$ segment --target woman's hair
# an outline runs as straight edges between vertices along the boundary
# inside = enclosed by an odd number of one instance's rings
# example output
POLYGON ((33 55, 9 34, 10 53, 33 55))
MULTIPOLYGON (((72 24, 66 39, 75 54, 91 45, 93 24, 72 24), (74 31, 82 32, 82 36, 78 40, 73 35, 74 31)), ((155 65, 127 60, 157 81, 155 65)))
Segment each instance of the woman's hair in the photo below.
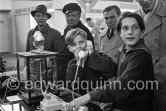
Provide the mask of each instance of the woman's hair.
POLYGON ((119 18, 117 24, 117 31, 120 33, 122 25, 122 20, 126 18, 132 17, 135 18, 142 32, 143 31, 145 30, 145 25, 143 20, 141 16, 135 13, 131 12, 125 12, 123 13, 122 14, 119 18))
POLYGON ((75 29, 71 29, 71 30, 67 32, 65 39, 65 43, 66 41, 67 45, 72 46, 74 43, 74 41, 77 35, 83 35, 81 36, 85 39, 87 39, 87 33, 83 30, 79 28, 73 28, 75 29))

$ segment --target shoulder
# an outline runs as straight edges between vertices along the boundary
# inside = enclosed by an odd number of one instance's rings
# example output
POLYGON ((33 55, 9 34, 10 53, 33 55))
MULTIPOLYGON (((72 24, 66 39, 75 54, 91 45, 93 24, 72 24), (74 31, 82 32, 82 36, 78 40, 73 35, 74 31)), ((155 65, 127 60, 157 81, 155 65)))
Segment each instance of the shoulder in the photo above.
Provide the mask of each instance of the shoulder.
POLYGON ((165 14, 166 10, 166 3, 164 3, 164 1, 159 0, 158 6, 156 10, 156 14, 160 16, 166 16, 166 12, 165 14))
POLYGON ((137 60, 141 62, 141 61, 144 62, 150 59, 148 58, 151 58, 151 53, 148 53, 150 52, 144 49, 139 49, 134 51, 132 51, 134 52, 130 54, 132 59, 133 59, 137 60))
POLYGON ((29 29, 31 30, 27 33, 32 33, 36 30, 33 29, 29 29))
POLYGON ((58 29, 50 28, 55 34, 61 35, 60 31, 56 30, 58 29))
POLYGON ((86 32, 86 33, 90 33, 89 29, 83 24, 82 23, 79 25, 79 29, 80 28, 86 32))
POLYGON ((28 38, 32 36, 34 33, 35 32, 34 29, 31 29, 28 33, 28 38))
POLYGON ((56 38, 60 39, 61 37, 61 33, 57 30, 53 28, 50 28, 51 33, 55 36, 56 36, 56 38))

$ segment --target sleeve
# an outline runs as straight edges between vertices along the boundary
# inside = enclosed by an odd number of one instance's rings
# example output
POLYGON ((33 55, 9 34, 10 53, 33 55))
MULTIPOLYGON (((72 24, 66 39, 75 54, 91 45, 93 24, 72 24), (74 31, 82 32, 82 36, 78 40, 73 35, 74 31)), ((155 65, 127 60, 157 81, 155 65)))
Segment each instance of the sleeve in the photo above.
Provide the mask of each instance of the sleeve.
POLYGON ((53 42, 54 47, 53 45, 54 49, 54 51, 57 52, 58 52, 58 51, 60 47, 60 43, 61 33, 59 31, 55 30, 56 31, 55 34, 53 42))
POLYGON ((88 59, 89 67, 93 69, 93 70, 97 70, 101 72, 101 74, 103 74, 106 78, 110 78, 114 76, 115 75, 117 70, 117 66, 115 62, 108 56, 100 52, 94 52, 96 53, 92 53, 89 57, 88 59))
POLYGON ((86 30, 87 36, 87 40, 88 40, 92 41, 93 47, 95 52, 95 49, 94 40, 92 35, 90 31, 88 29, 86 30))
POLYGON ((32 31, 30 31, 27 36, 26 47, 26 52, 30 51, 30 32, 32 31))
POLYGON ((145 52, 146 53, 142 53, 136 54, 134 55, 129 62, 126 67, 126 69, 116 81, 111 81, 107 84, 101 88, 96 89, 92 91, 89 93, 92 101, 109 102, 120 102, 129 97, 133 90, 132 91, 128 85, 129 85, 130 81, 134 81, 135 82, 145 77, 144 72, 146 69, 148 65, 149 57, 147 53, 145 52))

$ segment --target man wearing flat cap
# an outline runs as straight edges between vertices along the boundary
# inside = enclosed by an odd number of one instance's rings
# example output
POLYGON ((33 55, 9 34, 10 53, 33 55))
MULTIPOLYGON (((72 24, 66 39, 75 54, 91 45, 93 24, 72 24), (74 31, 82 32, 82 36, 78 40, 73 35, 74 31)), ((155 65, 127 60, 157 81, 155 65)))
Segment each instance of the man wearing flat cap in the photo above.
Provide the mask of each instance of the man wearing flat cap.
POLYGON ((34 40, 34 35, 36 31, 39 31, 44 38, 44 50, 48 51, 57 52, 59 47, 59 42, 61 35, 59 31, 54 29, 49 26, 46 22, 50 17, 51 19, 51 14, 47 12, 47 7, 44 5, 41 5, 37 6, 35 10, 31 11, 31 14, 34 18, 37 24, 37 25, 34 29, 30 30, 28 34, 26 47, 26 51, 30 51, 36 48, 34 46, 33 44, 34 40))
POLYGON ((81 12, 81 7, 76 3, 68 3, 70 4, 66 4, 63 8, 62 10, 65 15, 66 21, 67 22, 67 26, 64 31, 64 36, 65 36, 67 32, 71 29, 76 28, 80 28, 86 32, 87 34, 87 39, 93 42, 91 43, 94 45, 93 37, 90 32, 88 28, 82 24, 81 20, 80 22, 81 12))

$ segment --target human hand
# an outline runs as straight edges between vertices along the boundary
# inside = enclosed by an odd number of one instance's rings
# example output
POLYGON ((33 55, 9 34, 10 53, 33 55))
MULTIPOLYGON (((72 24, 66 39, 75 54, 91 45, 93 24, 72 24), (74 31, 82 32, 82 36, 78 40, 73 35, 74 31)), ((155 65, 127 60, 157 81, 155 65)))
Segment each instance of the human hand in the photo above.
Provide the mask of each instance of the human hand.
POLYGON ((78 53, 79 59, 77 62, 77 65, 84 67, 84 64, 86 60, 88 55, 88 51, 81 51, 78 53))
POLYGON ((81 50, 80 49, 76 49, 74 53, 76 60, 79 61, 80 57, 79 58, 78 54, 81 50))
POLYGON ((113 103, 111 102, 109 103, 102 103, 100 104, 100 108, 104 111, 110 111, 113 103))
POLYGON ((82 106, 86 104, 90 101, 90 95, 88 94, 85 95, 75 99, 69 103, 69 110, 77 110, 82 106))

